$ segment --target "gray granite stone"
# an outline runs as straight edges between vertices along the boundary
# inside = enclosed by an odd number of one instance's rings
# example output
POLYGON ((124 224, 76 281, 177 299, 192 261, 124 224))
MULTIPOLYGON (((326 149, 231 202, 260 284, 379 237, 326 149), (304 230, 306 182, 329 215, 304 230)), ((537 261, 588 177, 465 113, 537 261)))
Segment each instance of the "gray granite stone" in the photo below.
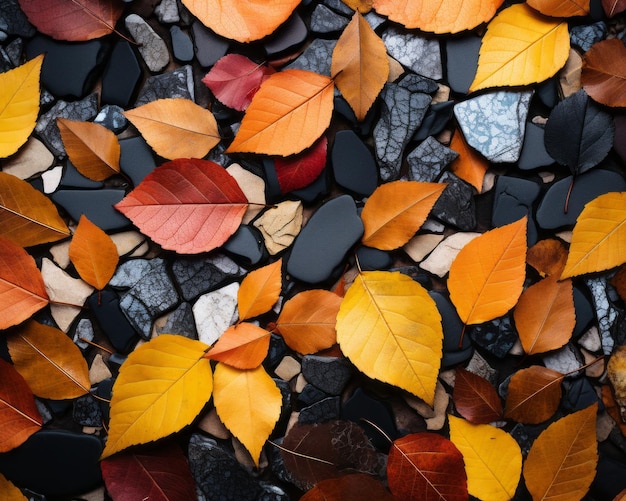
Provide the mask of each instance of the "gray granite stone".
POLYGON ((81 349, 87 349, 90 345, 82 339, 89 341, 93 341, 94 337, 94 331, 92 323, 90 319, 86 318, 81 318, 76 326, 75 331, 73 338, 73 342, 81 349))
POLYGON ((29 23, 27 17, 20 8, 18 0, 0 0, 0 30, 6 34, 19 36, 22 37, 30 37, 34 35, 36 31, 34 27, 29 23))
POLYGON ((592 45, 606 38, 608 31, 606 23, 601 21, 591 24, 584 24, 576 26, 572 26, 569 31, 571 44, 577 46, 584 52, 588 51, 592 45))
POLYGON ((123 113, 124 109, 116 105, 106 105, 101 108, 98 114, 94 119, 94 122, 102 125, 117 134, 123 131, 128 125, 128 121, 123 113))
POLYGON ((405 88, 413 93, 417 92, 429 94, 432 94, 437 91, 439 87, 436 81, 420 75, 412 73, 408 73, 400 79, 397 83, 399 86, 405 88))
POLYGON ((315 8, 311 16, 310 28, 313 32, 320 33, 330 33, 343 30, 349 21, 347 18, 336 13, 327 7, 319 3, 315 8))
POLYGON ((193 339, 197 339, 197 332, 191 304, 183 301, 175 310, 168 314, 165 325, 161 328, 157 328, 158 334, 168 333, 180 335, 193 339))
POLYGON ((369 23, 371 27, 375 30, 380 26, 387 20, 383 17, 377 14, 374 10, 370 10, 364 17, 367 22, 369 23))
POLYGON ((340 397, 336 396, 331 396, 314 403, 302 409, 301 410, 298 416, 298 424, 312 424, 325 422, 334 420, 340 418, 340 397))
POLYGON ((163 98, 181 98, 195 100, 193 77, 192 69, 190 65, 186 65, 171 71, 149 77, 142 88, 135 103, 135 107, 163 98))
POLYGON ((336 40, 326 40, 317 38, 308 46, 300 56, 284 68, 287 69, 301 69, 314 72, 323 75, 330 76, 330 69, 332 53, 337 42, 336 40))
POLYGON ((566 374, 571 372, 570 376, 574 376, 578 374, 577 369, 584 365, 584 360, 578 349, 573 344, 569 343, 557 350, 544 354, 542 358, 545 366, 562 374, 566 374))
POLYGON ((172 44, 173 55, 178 61, 185 62, 189 62, 193 60, 194 54, 194 48, 193 43, 188 34, 181 30, 179 26, 175 25, 170 28, 170 33, 172 44))
POLYGON ((458 153, 454 151, 442 144, 433 137, 427 137, 421 144, 408 154, 406 159, 409 167, 408 175, 410 180, 425 182, 435 182, 443 169, 458 157, 458 153))
POLYGON ((131 14, 125 18, 125 25, 128 30, 135 41, 139 44, 138 49, 147 66, 150 71, 155 72, 160 71, 168 65, 170 60, 169 52, 167 46, 163 40, 152 28, 146 21, 136 14, 131 14))
POLYGON ((474 199, 474 189, 473 187, 450 172, 446 171, 439 181, 448 185, 447 186, 434 205, 431 211, 430 215, 449 225, 455 226, 462 231, 472 231, 476 226, 476 211, 474 199))
POLYGON ((440 46, 438 40, 434 38, 427 38, 418 34, 418 32, 394 26, 391 26, 383 33, 382 38, 389 54, 399 62, 416 73, 437 80, 442 78, 442 67, 440 46))
POLYGON ((517 332, 512 324, 509 316, 502 316, 490 322, 472 326, 469 330, 469 334, 474 342, 499 358, 504 358, 514 345, 518 338, 517 332))
POLYGON ((175 260, 172 265, 172 272, 183 297, 187 301, 191 301, 205 293, 218 288, 229 282, 242 277, 246 274, 246 270, 233 261, 232 259, 222 254, 217 253, 207 257, 181 257, 175 260))
POLYGON ((166 23, 168 24, 180 22, 180 18, 178 9, 177 0, 161 0, 159 4, 155 8, 154 12, 161 23, 166 23))
POLYGON ((347 16, 353 16, 354 11, 341 0, 323 0, 323 4, 337 12, 347 16))
POLYGON ((12 66, 19 66, 21 63, 22 54, 24 46, 24 41, 20 38, 16 38, 7 45, 4 50, 12 66))
POLYGON ((618 310, 611 304, 607 292, 608 280, 604 277, 586 278, 585 282, 592 296, 592 300, 595 307, 595 312, 598 323, 598 328, 601 338, 603 353, 608 356, 612 353, 615 344, 611 333, 619 314, 618 310))
POLYGON ((352 366, 346 358, 330 357, 311 355, 305 355, 302 360, 302 374, 307 381, 329 395, 340 395, 352 375, 353 371, 352 366))

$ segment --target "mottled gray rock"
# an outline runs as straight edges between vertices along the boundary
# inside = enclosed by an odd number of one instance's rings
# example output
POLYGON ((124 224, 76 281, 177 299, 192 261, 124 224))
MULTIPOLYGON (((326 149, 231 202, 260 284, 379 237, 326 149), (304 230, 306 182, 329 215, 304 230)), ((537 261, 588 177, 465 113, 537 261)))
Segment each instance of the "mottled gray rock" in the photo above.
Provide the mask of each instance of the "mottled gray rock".
POLYGON ((28 21, 26 16, 21 9, 17 0, 0 0, 0 31, 10 35, 14 35, 22 37, 31 37, 35 34, 36 30, 28 21))
POLYGON ((177 308, 167 315, 167 319, 165 325, 161 328, 157 328, 157 332, 160 334, 167 333, 181 335, 193 339, 197 339, 197 332, 191 304, 183 301, 177 308))
POLYGON ((200 295, 220 287, 228 282, 232 281, 245 275, 246 270, 241 267, 230 258, 222 254, 212 254, 211 256, 199 258, 193 257, 182 257, 173 262, 172 269, 173 274, 183 297, 187 301, 191 301, 200 295))
POLYGON ((16 38, 5 47, 4 46, 4 51, 8 59, 12 66, 17 66, 21 64, 21 60, 23 49, 24 44, 22 38, 16 38))
POLYGON ((136 14, 131 14, 125 18, 125 25, 128 30, 135 41, 139 44, 138 49, 147 66, 150 71, 155 72, 160 71, 168 65, 170 60, 169 52, 167 46, 163 40, 152 28, 146 21, 136 14))
POLYGON ((602 349, 604 354, 608 356, 613 350, 614 344, 614 340, 611 334, 612 329, 618 317, 619 313, 612 305, 607 294, 607 279, 604 277, 587 278, 585 282, 588 288, 591 293, 593 302, 595 307, 595 311, 598 323, 598 327, 602 342, 602 349))
POLYGON ((301 410, 298 416, 298 424, 311 424, 325 422, 340 418, 340 397, 335 396, 333 397, 328 397, 314 403, 302 409, 301 410))
POLYGON ((84 318, 79 320, 78 324, 76 326, 75 332, 73 337, 73 341, 79 348, 83 349, 87 349, 90 345, 82 339, 89 341, 93 341, 94 337, 94 331, 92 323, 90 319, 84 318))
POLYGON ((592 45, 606 38, 608 32, 607 25, 602 21, 591 24, 586 24, 570 27, 570 40, 571 44, 579 47, 584 52, 588 51, 592 45))
POLYGON ((284 68, 287 69, 301 69, 314 72, 323 75, 330 76, 330 69, 332 53, 337 42, 336 40, 326 40, 317 38, 313 41, 304 51, 300 56, 284 68))
POLYGON ((469 329, 469 334, 474 342, 499 358, 504 358, 514 345, 518 338, 517 332, 512 324, 509 316, 504 316, 489 322, 473 326, 469 329))
POLYGON ((86 395, 77 398, 73 402, 72 417, 75 422, 83 426, 97 427, 102 426, 103 417, 99 402, 91 395, 86 395))
POLYGON ((476 214, 474 198, 474 189, 473 187, 450 172, 446 171, 439 181, 447 184, 447 186, 436 202, 431 211, 430 215, 440 220, 445 223, 456 227, 463 231, 469 231, 474 229, 476 225, 476 214))
POLYGON ((94 122, 102 125, 117 134, 124 130, 128 125, 128 121, 123 113, 124 109, 116 105, 104 105, 101 109, 97 116, 95 117, 94 122))
POLYGON ((163 98, 181 98, 194 100, 194 87, 192 69, 190 65, 186 65, 171 71, 149 77, 143 86, 135 103, 135 107, 163 98))
POLYGON ((328 7, 339 13, 343 14, 347 16, 353 16, 354 11, 341 0, 323 0, 323 3, 328 7))
POLYGON ((370 10, 364 17, 367 22, 369 23, 371 27, 375 30, 387 20, 383 17, 377 14, 374 10, 370 10))
POLYGON ((577 348, 569 342, 563 347, 557 350, 544 354, 542 358, 545 366, 562 374, 566 374, 571 373, 570 376, 575 376, 579 373, 578 369, 584 364, 584 359, 577 348))
POLYGON ((428 137, 417 147, 407 155, 407 161, 409 169, 408 175, 410 180, 425 182, 435 182, 443 169, 458 157, 458 153, 445 146, 432 137, 428 137))
POLYGON ((161 23, 166 23, 168 24, 180 22, 180 18, 177 4, 177 0, 161 0, 159 4, 155 9, 154 12, 161 23))
POLYGON ((466 100, 455 105, 454 113, 468 143, 492 162, 516 162, 519 158, 524 138, 525 122, 528 112, 532 91, 515 92, 511 91, 497 91, 486 93, 466 100))
POLYGON ((237 296, 239 288, 239 283, 231 283, 231 284, 203 295, 197 300, 193 306, 193 311, 199 340, 208 345, 214 344, 230 325, 231 325, 237 320, 237 296))
POLYGON ((442 67, 440 47, 437 39, 420 36, 416 31, 403 29, 403 28, 392 26, 383 33, 382 38, 389 54, 399 62, 419 74, 437 80, 442 78, 442 67))
POLYGON ((347 18, 336 13, 324 5, 318 4, 315 8, 311 16, 311 20, 310 27, 313 32, 320 33, 330 33, 343 30, 349 21, 347 18))
POLYGON ((305 355, 302 360, 302 374, 307 381, 329 395, 340 395, 351 376, 353 372, 352 366, 346 358, 331 357, 327 357, 312 355, 305 355))
POLYGON ((411 92, 419 92, 429 94, 431 94, 437 91, 439 87, 436 81, 426 77, 412 73, 408 73, 397 82, 398 86, 405 88, 411 92))

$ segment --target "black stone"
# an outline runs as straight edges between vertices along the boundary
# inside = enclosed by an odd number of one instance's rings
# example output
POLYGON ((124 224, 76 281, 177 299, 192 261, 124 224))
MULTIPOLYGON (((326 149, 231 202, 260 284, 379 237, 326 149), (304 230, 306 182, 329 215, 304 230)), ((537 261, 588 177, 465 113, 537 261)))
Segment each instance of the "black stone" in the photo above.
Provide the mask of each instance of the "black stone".
POLYGON ((94 315, 98 324, 116 350, 124 354, 128 353, 132 350, 139 339, 136 331, 126 318, 119 306, 119 298, 117 294, 110 290, 106 289, 102 291, 94 293, 89 297, 88 302, 90 310, 94 315))
POLYGON ((360 246, 356 252, 361 270, 382 270, 390 268, 393 264, 393 256, 388 252, 365 246, 360 246))
POLYGON ((142 70, 135 54, 130 44, 125 41, 118 41, 113 49, 110 57, 103 74, 102 80, 101 101, 104 103, 113 104, 125 108, 130 104, 133 97, 142 74, 142 70))
POLYGON ((458 153, 445 146, 432 137, 428 137, 424 141, 408 154, 406 159, 409 169, 408 176, 411 181, 431 182, 435 182, 440 175, 442 170, 454 160, 458 157, 458 153))
POLYGON ((261 233, 256 227, 249 225, 240 225, 236 232, 226 241, 222 248, 226 252, 235 260, 247 267, 254 266, 268 259, 269 255, 264 243, 263 237, 261 233))
POLYGON ((553 77, 539 84, 536 89, 535 95, 544 105, 550 109, 557 105, 560 99, 559 94, 560 96, 561 88, 557 77, 553 77))
POLYGON ((301 410, 298 417, 298 423, 303 424, 309 424, 320 423, 340 418, 340 397, 328 397, 317 402, 302 409, 301 410))
POLYGON ((334 99, 334 106, 333 111, 344 117, 352 126, 352 130, 357 134, 362 137, 370 135, 376 119, 378 115, 378 100, 376 100, 366 114, 365 118, 361 121, 358 120, 353 110, 347 101, 340 95, 336 93, 334 99))
POLYGON ((268 353, 263 363, 264 367, 268 370, 271 371, 277 367, 280 362, 284 357, 287 353, 287 346, 282 336, 275 334, 271 334, 270 339, 270 344, 269 348, 268 353))
POLYGON ((442 326, 444 335, 443 346, 443 357, 441 363, 442 367, 450 367, 466 361, 470 359, 473 353, 473 349, 470 336, 464 333, 464 325, 457 313, 455 308, 449 299, 441 293, 436 291, 430 291, 428 295, 433 299, 442 318, 442 326), (461 336, 464 337, 460 346, 461 336))
POLYGON ((593 386, 585 376, 574 379, 565 378, 562 383, 563 396, 561 400, 561 407, 564 413, 569 414, 586 408, 593 404, 598 402, 598 396, 593 386))
POLYGON ((498 358, 504 358, 514 345, 518 338, 517 333, 508 316, 504 316, 485 323, 472 326, 467 328, 469 335, 474 342, 498 358))
POLYGON ((590 490, 590 494, 594 496, 596 501, 618 499, 619 495, 626 487, 626 476, 624 473, 626 470, 626 462, 622 461, 623 457, 613 453, 620 458, 610 456, 607 450, 608 446, 604 441, 598 445, 599 453, 598 462, 596 468, 596 475, 590 490))
POLYGON ((135 107, 160 99, 169 98, 180 98, 194 100, 193 77, 191 65, 186 65, 171 71, 149 77, 144 84, 135 102, 135 107))
POLYGON ((473 187, 450 172, 446 171, 438 181, 447 184, 447 186, 433 206, 430 215, 446 224, 452 225, 463 231, 468 231, 473 230, 476 226, 476 216, 474 198, 474 189, 473 187))
POLYGON ((323 282, 329 278, 335 269, 344 259, 347 252, 361 237, 363 233, 363 224, 357 213, 355 204, 353 199, 347 195, 342 195, 323 204, 314 214, 296 238, 287 265, 287 272, 295 278, 304 282, 315 283, 323 282))
POLYGON ((541 167, 545 167, 554 164, 554 159, 548 153, 545 148, 544 141, 544 128, 530 122, 527 122, 525 131, 523 147, 518 162, 518 167, 523 170, 531 170, 541 167))
POLYGON ((622 161, 626 163, 626 114, 617 114, 614 119, 615 127, 615 134, 614 149, 618 154, 622 160, 622 161))
POLYGON ((346 358, 328 357, 313 355, 307 355, 302 358, 302 374, 307 381, 329 395, 340 395, 352 375, 353 371, 352 366, 346 358))
POLYGON ((433 104, 429 107, 427 112, 422 121, 420 126, 413 136, 412 140, 419 142, 425 140, 427 137, 437 135, 446 127, 453 115, 453 111, 454 101, 446 101, 433 104))
POLYGON ((372 153, 352 130, 344 130, 336 133, 331 152, 331 160, 334 177, 338 185, 349 191, 362 196, 369 196, 376 189, 378 182, 378 170, 372 153))
POLYGON ((20 8, 18 0, 0 0, 0 31, 12 35, 23 37, 31 37, 36 33, 36 29, 29 23, 27 17, 20 8))
POLYGON ((184 302, 169 314, 166 323, 161 329, 157 329, 159 334, 165 333, 176 334, 192 339, 198 339, 195 321, 191 304, 184 302))
POLYGON ((119 141, 120 147, 120 167, 121 171, 128 175, 132 181, 135 187, 150 173, 153 171, 156 165, 152 150, 146 142, 141 136, 123 138, 119 141))
POLYGON ((124 109, 116 105, 106 104, 108 105, 103 106, 93 122, 102 125, 117 134, 121 133, 128 125, 129 123, 123 113, 124 109))
POLYGON ((310 29, 316 33, 330 33, 340 31, 345 28, 349 21, 346 17, 338 14, 324 5, 318 4, 315 8, 311 16, 310 29))
POLYGON ((108 365, 113 375, 115 375, 118 373, 121 366, 126 360, 127 357, 118 353, 113 353, 107 360, 108 365))
POLYGON ((586 52, 590 49, 592 45, 606 38, 608 31, 606 23, 601 21, 591 24, 585 24, 571 27, 569 31, 571 44, 577 46, 584 52, 586 52))
POLYGON ((463 94, 467 94, 470 86, 475 76, 478 63, 478 57, 482 39, 474 35, 447 39, 445 43, 447 78, 447 82, 452 91, 463 94))
POLYGON ((298 404, 302 407, 309 406, 323 399, 328 397, 329 395, 321 390, 315 386, 311 384, 306 384, 300 394, 298 395, 297 400, 298 404))
POLYGON ((373 397, 360 387, 342 404, 341 414, 341 418, 347 420, 354 422, 363 428, 371 442, 375 447, 386 452, 389 448, 389 443, 386 437, 380 434, 379 428, 392 440, 398 439, 398 432, 394 423, 393 414, 387 405, 379 400, 373 397), (373 426, 369 423, 376 425, 379 429, 373 426))
POLYGON ((228 52, 229 44, 227 40, 216 35, 199 21, 195 21, 191 27, 196 58, 202 67, 208 67, 212 66, 228 52))
POLYGON ((222 254, 213 254, 209 257, 204 256, 200 257, 191 256, 187 257, 180 257, 173 262, 172 267, 172 272, 175 280, 185 301, 192 301, 201 295, 220 288, 225 285, 245 275, 246 271, 242 268, 230 258, 222 254))
POLYGON ((305 187, 291 192, 292 195, 300 199, 305 203, 310 204, 323 197, 329 193, 330 189, 329 185, 328 172, 326 168, 324 168, 318 177, 311 183, 305 187))
POLYGON ((264 158, 262 162, 263 172, 263 178, 265 179, 266 187, 265 191, 267 203, 273 203, 281 201, 282 194, 274 162, 271 158, 264 158))
POLYGON ((125 194, 123 190, 114 189, 86 190, 59 190, 52 195, 53 201, 63 207, 68 213, 74 221, 78 221, 83 213, 91 222, 105 231, 122 229, 128 227, 130 222, 127 218, 113 207, 113 206, 124 198, 125 194))
POLYGON ((326 76, 330 76, 330 69, 332 53, 337 42, 336 40, 326 40, 318 38, 312 41, 297 59, 285 67, 285 69, 301 69, 314 72, 326 76))
POLYGON ((91 180, 80 173, 68 159, 67 163, 64 169, 62 177, 60 182, 59 187, 74 188, 97 189, 101 188, 105 185, 101 182, 91 180))
POLYGON ((67 499, 74 495, 86 492, 98 486, 102 481, 99 460, 103 447, 100 439, 95 436, 54 429, 42 429, 31 436, 21 445, 9 452, 0 454, 0 472, 19 487, 25 487, 46 496, 58 496, 67 499))
POLYGON ((293 49, 304 43, 308 35, 308 31, 306 25, 296 11, 290 16, 288 20, 270 35, 264 43, 264 47, 268 56, 275 56, 293 49))
POLYGON ((98 401, 91 395, 85 395, 74 400, 72 416, 74 421, 83 426, 97 427, 102 426, 102 412, 98 401))
POLYGON ((170 27, 170 33, 172 44, 172 49, 174 58, 181 62, 189 62, 193 60, 194 54, 194 46, 192 41, 188 34, 181 30, 180 26, 174 25, 170 27))
POLYGON ((594 307, 590 300, 582 289, 583 285, 575 285, 573 288, 573 295, 576 317, 576 321, 573 333, 573 337, 579 337, 587 331, 591 324, 596 319, 594 307))
POLYGON ((531 212, 534 203, 540 193, 540 186, 536 183, 529 180, 507 176, 498 176, 495 186, 495 192, 492 219, 492 223, 493 227, 500 227, 518 220, 525 216, 529 216, 527 227, 527 241, 529 246, 535 245, 537 238, 537 229, 531 212))

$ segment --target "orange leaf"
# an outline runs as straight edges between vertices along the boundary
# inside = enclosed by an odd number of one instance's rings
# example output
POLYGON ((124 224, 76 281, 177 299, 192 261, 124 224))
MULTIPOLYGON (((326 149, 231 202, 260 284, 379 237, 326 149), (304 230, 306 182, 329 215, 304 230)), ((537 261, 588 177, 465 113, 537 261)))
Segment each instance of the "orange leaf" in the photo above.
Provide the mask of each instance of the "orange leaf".
POLYGON ((22 322, 47 305, 49 300, 41 274, 35 263, 34 259, 23 249, 8 239, 0 237, 0 295, 2 299, 0 306, 0 329, 4 329, 22 322))
POLYGON ((97 181, 101 181, 119 172, 120 146, 116 136, 112 131, 101 125, 96 123, 69 120, 64 118, 58 118, 57 123, 66 152, 71 162, 81 174, 90 179, 97 181))
POLYGON ((475 187, 479 194, 482 191, 483 181, 485 174, 489 168, 489 164, 486 158, 481 155, 467 144, 460 130, 454 134, 449 147, 460 155, 450 164, 450 168, 455 175, 475 187))
POLYGON ((366 20, 357 11, 340 36, 332 53, 331 70, 331 75, 335 80, 336 85, 354 112, 359 121, 364 120, 367 113, 378 96, 387 80, 389 72, 389 63, 386 48, 383 41, 374 31, 366 20))
POLYGON ((508 387, 508 394, 505 406, 505 417, 521 423, 532 424, 538 424, 552 417, 557 410, 561 397, 561 382, 564 376, 560 373, 542 366, 531 366, 516 373, 512 376, 508 387))
POLYGON ((363 244, 383 250, 392 250, 400 247, 410 240, 423 224, 435 203, 445 188, 446 184, 436 183, 428 183, 413 181, 394 181, 379 186, 367 200, 361 214, 364 226, 363 244))
POLYGON ((245 320, 266 313, 277 301, 280 294, 282 282, 281 270, 282 266, 282 258, 278 261, 248 273, 241 283, 238 293, 238 300, 239 320, 245 320))
POLYGON ((300 4, 300 0, 274 0, 270 2, 265 1, 235 0, 224 1, 220 0, 182 0, 182 2, 203 24, 223 37, 233 39, 239 42, 248 42, 260 39, 272 33, 283 23, 287 20, 296 7, 300 4))
POLYGON ((0 172, 0 234, 23 247, 27 247, 60 240, 70 235, 69 229, 59 215, 56 208, 50 199, 34 188, 29 183, 9 174, 0 172))
POLYGON ((381 482, 368 475, 361 473, 355 473, 336 478, 325 479, 319 482, 301 497, 299 501, 362 501, 366 499, 375 499, 378 501, 398 501, 398 499, 390 494, 384 487, 381 482))
POLYGON ((304 70, 290 69, 270 76, 259 88, 246 112, 233 142, 225 152, 245 152, 285 156, 297 153, 312 145, 323 133, 329 125, 333 108, 334 91, 333 80, 325 76, 304 70))
POLYGON ((619 429, 623 436, 626 436, 626 423, 623 422, 620 413, 620 408, 617 403, 613 394, 613 392, 610 386, 605 384, 601 388, 601 398, 605 408, 607 412, 611 417, 617 425, 619 429))
POLYGON ((553 275, 560 276, 565 266, 567 258, 567 250, 561 241, 556 239, 545 239, 538 242, 528 249, 527 256, 527 263, 538 271, 541 276, 548 276, 553 275))
POLYGON ((388 16, 390 20, 397 22, 408 28, 417 28, 421 30, 437 33, 456 33, 474 28, 482 23, 489 21, 495 14, 498 8, 504 0, 373 0, 373 6, 379 14, 388 16))
POLYGON ((27 501, 30 499, 23 495, 19 488, 17 487, 0 473, 0 492, 2 501, 27 501))
POLYGON ((238 369, 255 369, 262 363, 268 352, 270 340, 270 332, 255 325, 243 322, 230 327, 223 333, 215 344, 207 353, 206 357, 213 360, 220 361, 238 369))
POLYGON ((462 368, 457 368, 456 373, 455 384, 453 392, 453 401, 458 412, 469 421, 476 424, 486 424, 501 419, 502 415, 502 405, 499 397, 493 385, 485 379, 462 368))
POLYGON ((90 383, 87 364, 80 350, 69 338, 66 334, 56 328, 44 325, 31 320, 8 337, 7 341, 10 355, 16 369, 24 378, 35 395, 43 398, 56 399, 66 399, 75 398, 89 393, 90 383))
POLYGON ((448 282, 450 297, 462 321, 466 324, 482 323, 504 315, 515 305, 522 291, 525 277, 526 239, 527 216, 515 222, 489 231, 469 242, 458 254, 451 266, 448 282))
POLYGON ((108 235, 82 214, 78 225, 69 246, 69 256, 77 271, 83 280, 97 289, 102 290, 113 276, 119 260, 116 246, 108 235))
POLYGON ((583 88, 592 99, 602 104, 613 107, 626 107, 626 48, 620 39, 609 39, 596 43, 585 53, 583 61, 581 80, 583 88))
POLYGON ((558 281, 557 276, 550 276, 531 286, 522 293, 514 310, 514 320, 523 347, 528 355, 532 355, 557 349, 565 345, 571 337, 576 321, 573 296, 573 288, 571 280, 558 281))
POLYGON ((622 265, 618 270, 613 277, 610 282, 616 289, 618 293, 622 300, 626 301, 626 265, 622 265))
POLYGON ((361 14, 365 14, 371 10, 373 5, 373 0, 346 0, 342 3, 344 3, 353 10, 360 12, 361 14))
POLYGON ((590 11, 589 0, 528 0, 528 5, 545 15, 555 17, 563 17, 584 16, 588 15, 590 11))
POLYGON ((336 318, 340 308, 342 298, 336 294, 325 290, 310 290, 299 293, 285 303, 277 321, 277 328, 288 346, 297 352, 305 355, 315 353, 330 347, 336 343, 336 318))
POLYGON ((582 500, 595 477, 598 458, 596 434, 596 423, 597 403, 587 408, 564 417, 553 423, 539 435, 532 445, 523 468, 523 473, 526 485, 534 500, 559 499, 582 500))

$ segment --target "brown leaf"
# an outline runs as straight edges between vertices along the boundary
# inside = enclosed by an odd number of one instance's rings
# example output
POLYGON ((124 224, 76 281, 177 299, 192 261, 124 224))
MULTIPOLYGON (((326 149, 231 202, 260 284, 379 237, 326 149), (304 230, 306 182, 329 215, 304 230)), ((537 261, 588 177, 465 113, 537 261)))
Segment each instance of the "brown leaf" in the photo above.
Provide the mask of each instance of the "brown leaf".
POLYGON ((220 361, 235 368, 244 370, 257 368, 263 361, 267 355, 270 341, 270 332, 253 324, 244 322, 230 327, 223 333, 215 344, 207 353, 206 357, 213 360, 220 361))
POLYGON ((561 397, 561 382, 564 376, 560 373, 542 366, 532 366, 526 369, 522 369, 513 375, 509 384, 504 414, 507 419, 512 419, 518 422, 528 424, 538 424, 552 417, 557 410, 561 397))
POLYGON ((613 420, 617 425, 622 435, 626 437, 626 423, 622 420, 619 407, 615 399, 610 386, 608 385, 602 385, 601 390, 601 398, 605 408, 607 412, 613 420))
POLYGON ((247 274, 243 280, 238 291, 238 308, 240 320, 246 320, 268 312, 277 301, 281 290, 282 280, 281 270, 282 266, 282 258, 273 263, 257 269, 247 274))
POLYGON ((610 281, 611 285, 615 287, 618 293, 622 300, 626 301, 626 265, 622 265, 617 271, 613 277, 610 281))
POLYGON ((464 418, 473 423, 478 424, 487 424, 502 418, 502 404, 498 395, 493 385, 485 379, 462 368, 457 368, 456 373, 455 384, 453 394, 453 399, 456 409, 464 418))
POLYGON ((454 135, 449 147, 460 155, 450 164, 451 171, 458 177, 464 180, 476 188, 479 194, 482 192, 483 181, 485 174, 489 168, 489 164, 485 157, 469 146, 465 140, 459 129, 454 135))
POLYGON ((545 15, 555 17, 561 17, 584 16, 588 15, 590 11, 589 0, 528 0, 528 5, 545 15))
POLYGON ((611 18, 620 13, 626 11, 626 0, 601 0, 602 6, 607 16, 607 17, 611 18))
POLYGON ((592 99, 602 104, 613 107, 626 107, 626 48, 621 40, 616 38, 601 41, 593 45, 584 55, 581 79, 583 88, 592 99))
POLYGON ((527 250, 527 263, 538 271, 542 277, 553 275, 560 276, 565 266, 567 258, 567 250, 560 240, 550 238, 539 241, 527 250))
POLYGON ((337 478, 333 478, 320 481, 310 490, 301 497, 299 501, 362 501, 368 499, 374 499, 378 501, 398 501, 396 497, 392 496, 384 487, 381 482, 368 475, 360 473, 354 473, 337 478))

